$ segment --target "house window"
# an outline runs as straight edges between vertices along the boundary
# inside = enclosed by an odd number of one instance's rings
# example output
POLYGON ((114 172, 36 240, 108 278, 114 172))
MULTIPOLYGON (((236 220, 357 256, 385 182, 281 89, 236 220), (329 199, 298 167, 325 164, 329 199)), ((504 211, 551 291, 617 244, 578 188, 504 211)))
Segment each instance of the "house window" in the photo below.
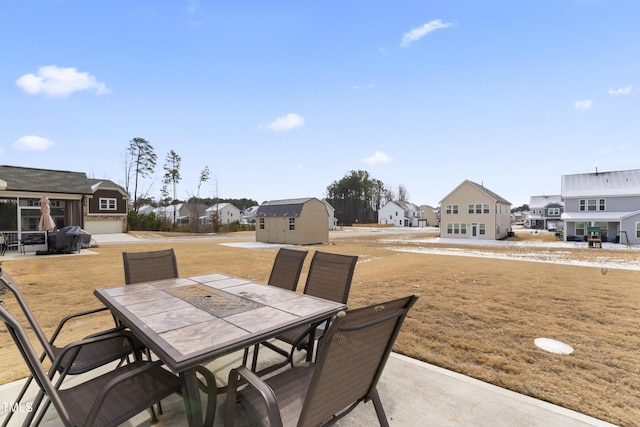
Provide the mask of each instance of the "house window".
POLYGON ((291 231, 295 231, 295 219, 296 218, 292 217, 290 218, 289 219, 289 230, 291 231))
POLYGON ((459 205, 446 205, 446 213, 449 214, 458 214, 459 205))
POLYGON ((559 216, 560 214, 560 208, 549 208, 548 211, 548 215, 551 216, 559 216))
POLYGON ((453 226, 453 234, 460 234, 460 225, 458 223, 454 223, 453 226))
POLYGON ((636 238, 640 238, 640 222, 637 222, 636 225, 636 238))
POLYGON ((474 206, 475 205, 471 204, 469 205, 468 206, 468 213, 470 214, 474 214, 474 206))
POLYGON ((579 211, 606 211, 606 199, 581 199, 579 202, 579 211))
POLYGON ((100 210, 116 210, 117 208, 117 200, 114 198, 100 198, 99 200, 100 206, 100 210))
POLYGON ((489 204, 483 204, 483 213, 486 214, 490 213, 489 206, 489 204))
POLYGON ((451 223, 447 223, 447 234, 453 234, 453 224, 451 223))
POLYGON ((466 223, 462 223, 461 225, 460 223, 460 234, 466 235, 467 234, 466 229, 466 223))
POLYGON ((479 224, 479 234, 481 235, 485 235, 486 233, 486 225, 484 223, 480 223, 482 224, 479 224))
POLYGON ((583 222, 577 222, 575 228, 576 226, 575 233, 576 231, 576 235, 585 235, 585 223, 583 222))
POLYGON ((264 230, 265 228, 265 220, 264 218, 260 218, 259 221, 259 229, 264 230))

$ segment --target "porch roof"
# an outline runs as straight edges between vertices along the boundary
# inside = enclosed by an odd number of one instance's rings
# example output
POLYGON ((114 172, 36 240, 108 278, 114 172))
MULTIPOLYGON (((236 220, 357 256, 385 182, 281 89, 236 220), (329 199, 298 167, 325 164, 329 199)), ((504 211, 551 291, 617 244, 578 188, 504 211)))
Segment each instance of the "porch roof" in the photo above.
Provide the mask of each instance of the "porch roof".
POLYGON ((596 221, 600 222, 607 221, 620 221, 625 218, 632 215, 640 213, 640 211, 626 212, 599 212, 587 211, 585 212, 566 212, 561 215, 561 219, 567 221, 596 221))

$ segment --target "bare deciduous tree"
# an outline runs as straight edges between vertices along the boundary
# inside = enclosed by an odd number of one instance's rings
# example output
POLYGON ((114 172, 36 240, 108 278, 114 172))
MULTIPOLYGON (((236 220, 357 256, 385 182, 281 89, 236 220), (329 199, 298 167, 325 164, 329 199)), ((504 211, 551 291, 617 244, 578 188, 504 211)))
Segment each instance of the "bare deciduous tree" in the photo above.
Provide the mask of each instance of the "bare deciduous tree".
POLYGON ((401 201, 408 201, 409 199, 409 195, 408 191, 404 185, 400 184, 398 187, 398 200, 401 201))

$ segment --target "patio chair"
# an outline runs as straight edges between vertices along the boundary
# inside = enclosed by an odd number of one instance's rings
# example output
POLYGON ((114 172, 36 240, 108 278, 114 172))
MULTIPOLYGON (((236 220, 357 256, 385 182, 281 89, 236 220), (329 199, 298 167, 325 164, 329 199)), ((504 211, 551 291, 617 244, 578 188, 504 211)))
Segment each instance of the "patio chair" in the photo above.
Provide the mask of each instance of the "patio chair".
POLYGON ((388 427, 388 422, 376 387, 403 322, 418 296, 415 295, 341 313, 334 317, 326 334, 315 363, 308 363, 291 368, 264 380, 244 366, 231 370, 228 382, 225 427, 233 427, 237 398, 247 407, 261 425, 280 426, 318 426, 333 423, 347 414, 361 402, 372 400, 380 425, 388 427), (240 378, 247 383, 247 387, 237 392, 240 378))
MULTIPOLYGON (((159 362, 150 362, 136 361, 118 368, 69 388, 59 389, 53 382, 52 378, 57 371, 64 370, 63 361, 71 361, 83 352, 85 348, 111 339, 109 335, 97 336, 68 345, 61 350, 60 357, 55 359, 47 374, 23 328, 4 306, 0 303, 0 317, 6 325, 8 330, 41 390, 40 394, 48 397, 65 426, 114 426, 149 408, 154 403, 181 390, 181 381, 178 377, 162 367, 159 362)), ((25 424, 29 426, 38 409, 34 407, 25 424)), ((42 407, 35 426, 42 420, 46 407, 42 407)))
MULTIPOLYGON (((297 287, 303 264, 308 252, 299 250, 293 250, 284 248, 280 248, 275 258, 268 282, 268 286, 275 286, 279 288, 295 291, 297 287)), ((258 348, 259 344, 254 345, 253 362, 253 371, 257 363, 258 348)), ((244 349, 243 364, 246 366, 249 348, 244 349)))
MULTIPOLYGON (((72 314, 65 317, 58 325, 51 337, 47 338, 15 281, 4 269, 0 269, 0 294, 11 292, 44 350, 39 359, 40 363, 47 358, 55 365, 60 375, 55 386, 60 386, 67 375, 76 375, 81 374, 115 361, 121 362, 129 357, 134 351, 131 335, 118 328, 109 329, 89 336, 84 339, 102 338, 86 344, 74 354, 67 352, 64 347, 57 346, 55 342, 65 326, 69 321, 106 310, 106 307, 72 314)), ((29 375, 15 402, 19 403, 23 398, 34 377, 29 375)), ((43 396, 39 396, 34 402, 34 412, 41 401, 43 396)), ((10 411, 2 425, 7 425, 12 414, 10 411)), ((140 358, 138 353, 135 358, 140 358)))
MULTIPOLYGON (((171 249, 139 252, 122 252, 125 280, 126 285, 158 280, 170 279, 179 277, 178 270, 177 261, 174 249, 170 248, 171 249)), ((134 337, 135 346, 147 355, 147 360, 152 361, 151 351, 143 345, 139 339, 134 337)), ((162 407, 158 401, 158 411, 162 415, 162 407)), ((116 325, 121 325, 120 319, 115 318, 116 325)))
POLYGON ((124 267, 125 283, 129 284, 174 278, 178 278, 178 270, 176 256, 172 247, 171 249, 141 252, 123 252, 123 261, 124 267))
MULTIPOLYGON (((305 286, 304 293, 310 295, 329 300, 346 304, 348 299, 351 283, 358 257, 316 251, 311 261, 305 286)), ((302 326, 277 336, 277 339, 290 345, 290 350, 285 350, 272 342, 266 341, 261 344, 287 358, 284 362, 270 366, 265 372, 271 371, 290 363, 293 367, 293 358, 295 350, 306 350, 306 361, 312 361, 315 340, 320 339, 323 334, 326 321, 319 324, 302 326)), ((251 369, 256 372, 258 350, 257 347, 254 351, 254 362, 251 369)))
POLYGON ((302 269, 303 264, 308 252, 306 251, 288 249, 284 248, 280 248, 275 258, 268 282, 268 285, 288 290, 295 291, 302 269))

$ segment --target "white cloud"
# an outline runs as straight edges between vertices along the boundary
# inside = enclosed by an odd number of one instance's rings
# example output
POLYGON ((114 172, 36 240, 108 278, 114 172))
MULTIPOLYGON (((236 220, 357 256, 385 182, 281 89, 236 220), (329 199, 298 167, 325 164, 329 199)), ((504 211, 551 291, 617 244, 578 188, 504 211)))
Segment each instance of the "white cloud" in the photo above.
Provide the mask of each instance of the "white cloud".
POLYGON ((430 33, 436 30, 440 29, 447 28, 454 24, 443 22, 439 20, 433 20, 424 24, 420 27, 413 29, 404 35, 402 40, 401 47, 409 47, 411 43, 415 42, 430 33))
POLYGON ((295 113, 291 113, 281 117, 276 118, 273 122, 265 125, 260 125, 261 130, 263 128, 270 130, 274 132, 287 131, 291 130, 295 128, 303 126, 305 121, 304 118, 295 113))
POLYGON ((54 145, 54 142, 48 139, 41 137, 33 135, 25 136, 20 138, 13 143, 13 147, 20 150, 33 151, 42 151, 47 149, 54 145))
POLYGON ((374 155, 373 155, 362 160, 366 163, 372 166, 378 165, 379 164, 388 163, 392 161, 392 160, 393 159, 383 152, 379 151, 376 151, 374 155))
POLYGON ((89 90, 93 90, 97 94, 105 94, 110 92, 105 83, 99 81, 93 76, 85 72, 79 72, 74 68, 64 68, 52 65, 41 67, 36 74, 26 74, 22 76, 16 81, 16 85, 29 94, 43 94, 54 97, 65 97, 76 91, 89 90))
POLYGON ((591 109, 593 105, 593 101, 591 100, 580 100, 582 101, 578 101, 573 104, 574 108, 581 111, 585 111, 591 109))
POLYGON ((628 86, 622 88, 614 89, 609 89, 608 93, 613 96, 620 95, 624 95, 629 94, 632 90, 632 85, 628 85, 628 86))

